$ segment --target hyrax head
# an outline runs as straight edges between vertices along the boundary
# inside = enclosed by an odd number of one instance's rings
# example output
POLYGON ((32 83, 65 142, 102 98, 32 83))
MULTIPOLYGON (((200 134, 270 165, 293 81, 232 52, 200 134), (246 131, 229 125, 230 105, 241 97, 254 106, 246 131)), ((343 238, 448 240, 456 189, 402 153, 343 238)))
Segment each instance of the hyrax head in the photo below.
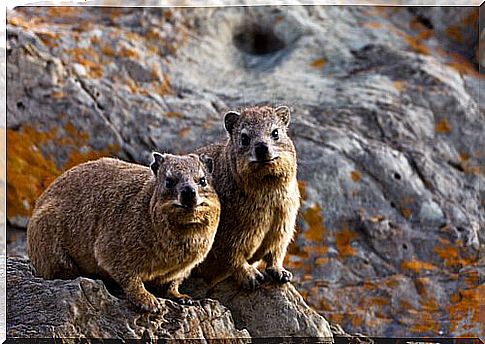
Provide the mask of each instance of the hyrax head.
POLYGON ((213 162, 211 158, 204 156, 200 156, 193 154, 182 156, 153 152, 153 161, 150 167, 156 179, 156 185, 154 194, 152 197, 152 216, 156 217, 160 220, 170 218, 170 222, 176 221, 193 223, 204 222, 215 212, 218 218, 219 207, 220 207, 217 195, 210 183, 213 166, 213 162))
POLYGON ((289 137, 287 132, 290 121, 290 111, 288 107, 284 106, 280 106, 275 108, 268 106, 254 107, 244 109, 240 112, 230 111, 225 114, 224 121, 225 126, 230 138, 232 153, 236 158, 236 171, 242 177, 248 177, 260 179, 267 177, 288 177, 296 172, 296 157, 294 145, 289 137))

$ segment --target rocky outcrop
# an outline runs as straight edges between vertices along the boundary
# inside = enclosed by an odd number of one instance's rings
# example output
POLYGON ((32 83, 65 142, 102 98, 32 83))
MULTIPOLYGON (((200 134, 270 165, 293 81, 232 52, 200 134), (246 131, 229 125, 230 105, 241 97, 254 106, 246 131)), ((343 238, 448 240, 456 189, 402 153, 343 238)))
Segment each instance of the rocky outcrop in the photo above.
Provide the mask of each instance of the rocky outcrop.
MULTIPOLYGON (((329 325, 325 319, 309 308, 291 284, 281 287, 267 285, 259 291, 251 294, 240 291, 231 282, 221 283, 209 298, 202 297, 192 306, 183 306, 169 300, 163 300, 163 311, 159 314, 139 313, 115 286, 113 290, 108 291, 102 281, 81 277, 74 280, 46 280, 34 276, 32 267, 26 258, 7 258, 7 336, 12 337, 49 338, 71 338, 75 337, 88 338, 133 339, 139 338, 204 339, 240 339, 234 342, 248 343, 250 336, 261 337, 303 336, 319 338, 327 342, 333 341, 329 325)), ((194 295, 206 293, 199 286, 199 281, 190 281, 191 285, 196 288, 194 295)))
MULTIPOLYGON (((297 234, 287 256, 286 264, 295 276, 295 286, 312 308, 350 332, 392 336, 422 335, 477 336, 485 332, 479 320, 480 296, 484 291, 483 253, 485 240, 483 198, 484 103, 478 97, 478 87, 482 77, 477 71, 478 8, 406 8, 323 6, 259 7, 147 9, 20 8, 8 14, 7 51, 7 117, 7 214, 10 224, 25 226, 37 196, 63 170, 82 161, 107 154, 147 164, 152 149, 182 153, 224 136, 221 117, 225 110, 258 103, 287 104, 293 108, 291 131, 298 153, 300 189, 303 198, 297 234)), ((240 314, 241 319, 251 319, 251 314, 240 314)))

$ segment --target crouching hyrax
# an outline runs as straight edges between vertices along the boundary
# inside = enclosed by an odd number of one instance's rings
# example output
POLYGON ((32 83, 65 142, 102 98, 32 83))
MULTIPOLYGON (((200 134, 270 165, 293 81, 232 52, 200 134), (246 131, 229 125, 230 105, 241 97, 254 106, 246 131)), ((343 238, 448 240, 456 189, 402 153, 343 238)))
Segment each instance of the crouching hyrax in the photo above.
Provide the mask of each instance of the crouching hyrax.
POLYGON ((150 168, 109 158, 104 158, 79 165, 69 170, 55 180, 39 198, 28 226, 28 254, 38 274, 47 279, 61 278, 68 279, 83 275, 95 275, 108 278, 118 283, 132 302, 143 310, 157 312, 160 306, 157 298, 145 289, 143 281, 151 281, 167 290, 167 296, 183 303, 191 303, 189 296, 179 293, 178 286, 194 266, 201 262, 209 251, 214 239, 220 215, 220 204, 216 193, 210 183, 210 173, 212 169, 212 159, 191 154, 187 156, 153 153, 154 159, 150 168))
POLYGON ((221 218, 213 246, 206 259, 195 271, 213 285, 231 275, 243 286, 249 289, 256 289, 265 277, 253 264, 259 261, 266 265, 265 273, 278 283, 290 282, 292 274, 283 268, 283 260, 288 246, 293 237, 296 218, 300 202, 300 197, 296 179, 297 165, 295 148, 286 131, 290 122, 290 109, 285 106, 276 107, 263 106, 246 108, 239 112, 231 111, 225 114, 224 123, 228 136, 226 140, 200 148, 197 152, 209 155, 214 161, 213 183, 221 201, 221 218))

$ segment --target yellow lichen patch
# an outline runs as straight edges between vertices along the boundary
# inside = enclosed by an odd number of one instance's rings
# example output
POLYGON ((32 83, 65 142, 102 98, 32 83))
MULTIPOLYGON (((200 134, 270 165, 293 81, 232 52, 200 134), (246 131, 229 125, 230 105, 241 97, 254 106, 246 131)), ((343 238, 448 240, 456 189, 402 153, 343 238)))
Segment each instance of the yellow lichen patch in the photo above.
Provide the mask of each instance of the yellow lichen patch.
POLYGON ((22 216, 29 216, 33 209, 35 201, 49 184, 66 169, 85 161, 118 151, 119 147, 112 146, 102 151, 95 151, 81 152, 80 148, 88 145, 89 134, 76 131, 72 124, 68 124, 65 129, 69 136, 60 136, 56 128, 46 131, 39 131, 31 127, 24 127, 18 131, 7 129, 7 217, 22 216), (54 157, 42 152, 42 147, 49 143, 66 148, 69 152, 68 160, 64 166, 57 166, 54 157))
POLYGON ((415 308, 412 303, 406 300, 401 299, 399 302, 400 306, 403 310, 408 310, 415 309, 415 308))
POLYGON ((302 180, 298 180, 298 186, 301 198, 301 199, 306 200, 307 198, 306 186, 306 182, 302 180))
POLYGON ((354 231, 353 231, 348 228, 344 228, 336 233, 336 245, 339 252, 340 257, 343 257, 352 256, 356 254, 356 250, 355 249, 351 244, 354 239, 358 237, 358 234, 354 231))
POLYGON ((372 29, 377 29, 382 28, 382 24, 379 22, 373 21, 375 22, 365 22, 361 25, 364 27, 372 29))
POLYGON ((423 334, 424 333, 432 333, 437 335, 440 330, 440 324, 437 320, 433 319, 432 314, 427 312, 425 310, 416 313, 416 319, 414 325, 410 327, 410 331, 413 333, 423 334))
POLYGON ((361 173, 359 171, 355 170, 353 171, 351 171, 351 178, 355 183, 356 181, 356 183, 361 181, 361 173))
POLYGON ((53 7, 49 7, 46 14, 50 17, 55 18, 73 18, 78 16, 80 11, 75 8, 77 7, 57 6, 51 6, 53 7))
POLYGON ((114 49, 109 45, 103 45, 101 48, 102 53, 107 56, 110 57, 114 57, 116 54, 114 49))
POLYGON ((446 64, 453 68, 463 75, 464 74, 470 75, 477 78, 485 78, 483 74, 479 72, 475 65, 468 59, 458 53, 451 53, 447 54, 452 60, 446 64))
POLYGON ((428 55, 430 54, 430 51, 428 47, 421 42, 422 38, 422 37, 418 35, 419 36, 414 37, 409 35, 404 36, 404 37, 406 41, 412 49, 416 52, 421 54, 428 55))
POLYGON ((394 88, 400 92, 402 92, 406 90, 407 86, 406 82, 398 80, 399 81, 393 81, 393 84, 394 88))
POLYGON ((401 270, 406 271, 410 271, 416 273, 417 273, 428 270, 434 270, 437 268, 433 264, 413 259, 414 260, 404 261, 401 264, 401 270))
POLYGON ((28 126, 21 131, 7 130, 7 217, 20 216, 29 216, 34 206, 34 202, 42 192, 60 173, 60 172, 54 161, 47 158, 40 151, 39 146, 55 137, 57 133, 55 129, 45 132, 36 131, 28 126))
POLYGON ((178 133, 181 138, 185 138, 190 134, 192 129, 189 127, 185 127, 185 128, 180 129, 178 133))
POLYGON ((464 266, 471 264, 473 261, 469 259, 463 258, 460 255, 460 250, 458 246, 452 244, 448 241, 444 239, 440 239, 440 243, 434 247, 433 252, 437 253, 439 257, 443 260, 444 266, 453 268, 454 269, 458 269, 464 266))
POLYGON ((455 332, 459 327, 462 331, 465 330, 471 331, 468 333, 462 333, 461 336, 476 336, 476 333, 472 332, 474 327, 479 323, 483 324, 483 318, 481 318, 485 309, 485 302, 483 296, 485 293, 485 284, 483 284, 474 289, 460 290, 450 297, 451 304, 446 308, 451 325, 450 326, 450 333, 455 332))
POLYGON ((330 259, 326 257, 319 257, 315 259, 315 265, 324 265, 330 262, 330 259))
POLYGON ((303 214, 303 218, 308 225, 309 228, 307 230, 304 234, 305 238, 310 241, 317 243, 323 243, 325 238, 325 234, 324 219, 322 214, 322 210, 319 204, 315 204, 315 205, 307 209, 303 214))
POLYGON ((328 247, 324 244, 319 244, 321 245, 306 245, 303 247, 303 251, 307 253, 308 255, 319 256, 325 255, 328 251, 328 247))
POLYGON ((459 26, 451 26, 446 29, 446 31, 447 35, 453 40, 458 43, 463 43, 463 35, 459 26))
POLYGON ((324 68, 327 62, 324 58, 320 58, 315 60, 311 63, 311 65, 313 68, 322 69, 324 68))
POLYGON ((122 46, 120 50, 118 51, 117 55, 122 57, 135 59, 139 59, 140 57, 137 51, 136 50, 126 46, 122 46))
POLYGON ((57 42, 61 36, 59 33, 50 32, 46 31, 47 32, 38 32, 36 33, 37 35, 42 41, 46 46, 53 48, 58 47, 58 43, 57 42))
POLYGON ((318 309, 322 311, 327 312, 334 311, 335 309, 335 302, 334 300, 330 300, 324 297, 322 297, 319 301, 318 305, 318 309))
POLYGON ((172 111, 168 111, 167 113, 166 111, 166 116, 169 118, 175 118, 180 119, 182 116, 183 115, 179 112, 172 111))
POLYGON ((412 215, 412 210, 410 208, 406 207, 401 207, 400 209, 402 216, 406 218, 407 219, 409 219, 412 215))
POLYGON ((435 131, 440 134, 444 134, 449 133, 452 131, 452 128, 450 124, 446 118, 444 119, 442 119, 435 123, 435 131))
POLYGON ((173 94, 168 76, 163 76, 163 80, 160 79, 162 78, 158 78, 153 87, 156 92, 161 96, 170 95, 168 94, 173 94))
POLYGON ((100 78, 103 73, 103 66, 98 55, 95 50, 91 47, 85 49, 77 47, 78 48, 69 49, 65 52, 72 58, 72 62, 76 62, 86 67, 90 76, 94 78, 100 78))

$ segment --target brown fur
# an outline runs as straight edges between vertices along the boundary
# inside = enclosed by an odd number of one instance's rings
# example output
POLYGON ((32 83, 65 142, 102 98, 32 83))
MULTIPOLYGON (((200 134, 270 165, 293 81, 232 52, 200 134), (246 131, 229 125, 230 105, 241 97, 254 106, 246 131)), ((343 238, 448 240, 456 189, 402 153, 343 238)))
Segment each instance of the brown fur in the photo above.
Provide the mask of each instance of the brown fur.
POLYGON ((261 260, 266 264, 266 274, 278 282, 285 283, 291 279, 291 273, 283 268, 283 260, 288 246, 293 237, 296 217, 300 202, 300 198, 296 177, 297 168, 295 148, 287 133, 290 117, 289 109, 284 106, 276 108, 265 106, 242 109, 241 113, 230 112, 225 115, 225 125, 229 135, 226 140, 200 148, 198 152, 212 157, 214 161, 214 185, 221 201, 221 219, 213 246, 205 261, 197 269, 197 273, 205 278, 210 284, 214 284, 231 275, 242 285, 249 289, 256 289, 265 278, 253 264, 261 260), (269 149, 268 158, 279 156, 276 160, 266 163, 256 162, 255 149, 257 143, 264 143, 269 149), (250 142, 245 148, 242 143, 242 135, 248 135, 250 142), (276 128, 280 132, 276 141, 271 135, 276 128))
POLYGON ((151 168, 110 158, 104 158, 79 165, 67 171, 52 183, 36 202, 36 206, 28 226, 28 254, 38 274, 47 279, 62 278, 66 279, 92 274, 113 279, 121 286, 130 300, 144 310, 157 312, 160 305, 156 297, 146 290, 143 282, 151 281, 160 286, 168 287, 167 296, 182 301, 191 299, 187 296, 179 293, 178 288, 180 283, 190 272, 193 267, 204 259, 213 242, 220 215, 220 204, 217 196, 210 184, 203 186, 199 179, 206 174, 207 168, 197 155, 181 156, 155 153, 151 168), (197 194, 191 193, 193 204, 189 207, 181 207, 181 188, 190 185, 197 194), (179 182, 168 190, 166 180, 169 176, 179 182))

